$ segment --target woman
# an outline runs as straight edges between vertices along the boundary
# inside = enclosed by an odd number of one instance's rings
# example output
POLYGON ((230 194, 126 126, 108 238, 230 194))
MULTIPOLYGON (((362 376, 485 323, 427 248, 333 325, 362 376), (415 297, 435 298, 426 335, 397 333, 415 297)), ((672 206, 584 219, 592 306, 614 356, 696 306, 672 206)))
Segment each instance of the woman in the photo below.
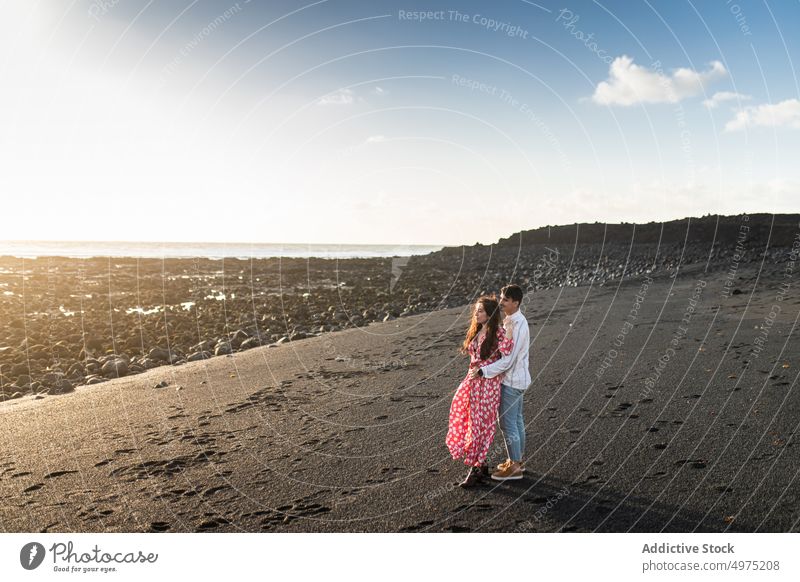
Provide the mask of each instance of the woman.
MULTIPOLYGON (((492 378, 476 377, 471 379, 469 372, 457 389, 451 405, 446 443, 453 459, 462 459, 470 469, 461 486, 468 487, 475 485, 481 478, 483 472, 489 473, 484 462, 494 436, 500 397, 500 387, 503 375, 492 378)), ((481 296, 475 305, 473 317, 461 351, 470 355, 469 369, 487 365, 510 353, 514 344, 506 334, 500 322, 500 308, 494 296, 481 296)))

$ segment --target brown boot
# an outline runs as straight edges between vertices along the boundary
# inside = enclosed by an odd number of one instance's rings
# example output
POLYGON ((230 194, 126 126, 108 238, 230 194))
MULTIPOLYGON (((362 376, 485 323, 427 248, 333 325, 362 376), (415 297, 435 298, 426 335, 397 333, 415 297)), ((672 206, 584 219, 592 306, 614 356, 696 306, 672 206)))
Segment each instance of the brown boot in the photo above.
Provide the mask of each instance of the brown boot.
MULTIPOLYGON (((513 462, 510 458, 508 459, 502 463, 498 464, 496 468, 498 472, 499 471, 503 471, 513 462)), ((521 461, 518 464, 520 468, 523 473, 527 470, 526 469, 524 465, 521 461)))
POLYGON ((482 481, 481 470, 479 467, 471 467, 469 471, 463 481, 459 485, 460 487, 465 488, 469 488, 474 486, 478 484, 482 481))
POLYGON ((506 469, 512 462, 513 461, 509 458, 503 462, 497 465, 496 470, 498 471, 502 471, 506 469))
POLYGON ((502 470, 495 471, 492 475, 491 478, 496 481, 519 480, 523 478, 523 472, 520 463, 513 461, 502 470))

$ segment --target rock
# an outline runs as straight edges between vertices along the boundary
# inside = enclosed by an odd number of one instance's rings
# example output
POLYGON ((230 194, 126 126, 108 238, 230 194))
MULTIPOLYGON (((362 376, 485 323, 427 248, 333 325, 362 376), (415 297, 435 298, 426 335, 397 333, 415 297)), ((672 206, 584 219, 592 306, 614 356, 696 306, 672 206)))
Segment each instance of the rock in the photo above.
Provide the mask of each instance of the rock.
POLYGON ((291 341, 289 337, 285 336, 284 336, 277 340, 276 344, 279 345, 286 343, 290 341, 291 341))
POLYGON ((76 391, 73 385, 69 380, 62 378, 47 390, 47 393, 51 395, 65 394, 76 391))
POLYGON ((129 372, 128 364, 123 358, 115 358, 107 361, 103 365, 101 369, 102 374, 107 377, 123 377, 129 372))
POLYGON ((152 349, 151 349, 147 356, 150 360, 159 361, 170 362, 172 357, 171 351, 166 349, 157 347, 152 349))
POLYGON ((214 353, 217 356, 222 355, 226 355, 231 354, 232 350, 230 343, 226 342, 221 342, 216 345, 214 353))
POLYGON ((166 380, 162 380, 162 381, 155 385, 154 386, 153 388, 156 389, 164 388, 168 386, 169 384, 166 380))
POLYGON ((230 335, 230 342, 233 348, 234 349, 238 349, 241 344, 250 336, 242 330, 238 330, 230 335))
POLYGON ((196 352, 189 355, 187 359, 189 361, 195 361, 207 359, 213 355, 207 351, 199 351, 201 352, 196 352))
POLYGON ((67 376, 83 375, 87 374, 86 373, 86 369, 80 362, 76 362, 70 366, 67 372, 67 376))
POLYGON ((9 375, 14 378, 18 377, 29 372, 29 368, 28 364, 18 364, 13 366, 11 370, 9 375))
POLYGON ((49 372, 43 375, 40 380, 42 384, 49 386, 53 386, 65 376, 62 372, 49 372))
POLYGON ((35 360, 46 359, 50 357, 51 353, 45 346, 41 345, 36 345, 29 348, 28 353, 28 358, 35 360))
POLYGON ((52 347, 52 352, 56 357, 61 358, 70 358, 72 351, 66 342, 62 340, 55 343, 52 347))
POLYGON ((14 384, 6 384, 0 388, 0 394, 4 394, 8 396, 16 392, 18 392, 22 389, 20 387, 14 384))
POLYGON ((94 352, 102 352, 104 349, 104 342, 98 338, 92 338, 86 339, 85 344, 85 349, 94 352))
POLYGON ((387 314, 383 319, 382 321, 385 322, 391 321, 397 318, 391 314, 387 314))
POLYGON ((206 340, 191 347, 191 352, 212 352, 216 346, 216 342, 213 340, 206 340))
POLYGON ((101 376, 93 375, 92 376, 88 376, 85 380, 85 385, 92 385, 104 382, 107 380, 101 376))
POLYGON ((150 369, 155 368, 160 366, 160 362, 153 360, 149 358, 145 358, 141 360, 140 365, 144 367, 146 369, 150 369))
POLYGON ((260 347, 261 343, 260 339, 256 337, 250 337, 241 343, 239 349, 244 350, 253 349, 251 348, 260 347))

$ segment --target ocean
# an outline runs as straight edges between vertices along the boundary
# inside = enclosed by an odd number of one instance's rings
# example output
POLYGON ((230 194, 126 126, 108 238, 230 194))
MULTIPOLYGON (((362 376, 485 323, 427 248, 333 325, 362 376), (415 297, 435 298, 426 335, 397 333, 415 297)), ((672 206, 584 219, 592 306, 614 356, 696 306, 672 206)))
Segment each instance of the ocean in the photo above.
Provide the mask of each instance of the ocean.
POLYGON ((21 258, 52 256, 77 258, 102 257, 177 258, 263 258, 275 257, 347 259, 421 255, 440 250, 443 246, 427 245, 366 245, 344 244, 293 244, 247 243, 144 242, 75 241, 0 241, 0 256, 11 256, 21 258))

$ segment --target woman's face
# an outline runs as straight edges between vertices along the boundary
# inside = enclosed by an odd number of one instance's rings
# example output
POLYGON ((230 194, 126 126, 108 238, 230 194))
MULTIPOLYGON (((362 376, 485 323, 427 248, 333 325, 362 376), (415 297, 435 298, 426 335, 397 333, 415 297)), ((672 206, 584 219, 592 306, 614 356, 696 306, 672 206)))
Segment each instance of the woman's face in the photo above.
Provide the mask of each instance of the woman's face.
POLYGON ((477 323, 481 324, 485 324, 488 320, 488 316, 482 304, 477 302, 475 306, 474 316, 477 323))

